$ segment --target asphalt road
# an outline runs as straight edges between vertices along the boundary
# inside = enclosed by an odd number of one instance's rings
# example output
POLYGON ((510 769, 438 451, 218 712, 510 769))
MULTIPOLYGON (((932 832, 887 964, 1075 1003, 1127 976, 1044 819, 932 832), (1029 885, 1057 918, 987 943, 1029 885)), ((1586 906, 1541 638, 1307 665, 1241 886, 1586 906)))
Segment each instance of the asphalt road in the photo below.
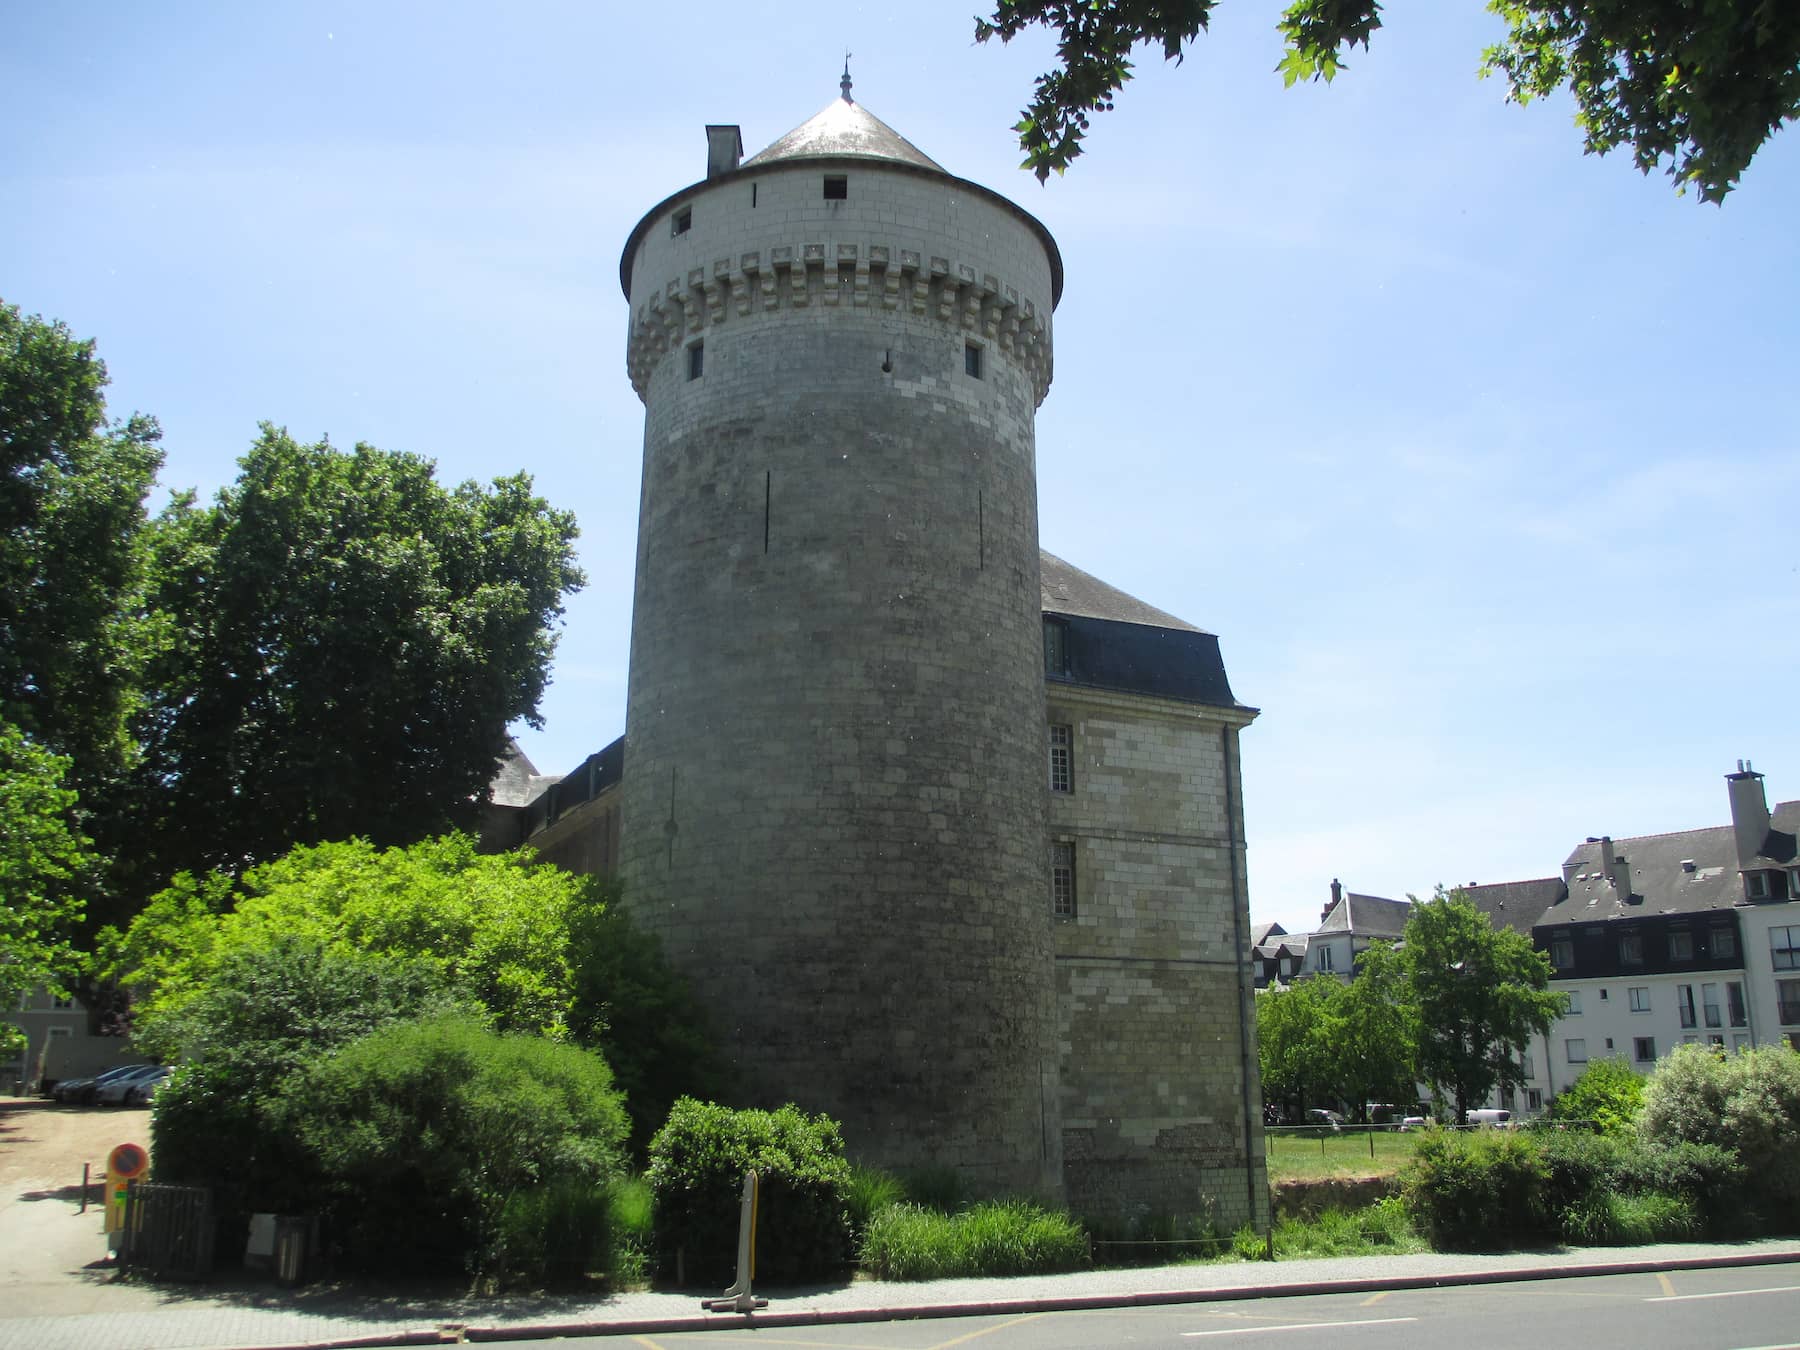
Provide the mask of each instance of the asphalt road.
MULTIPOLYGON (((1210 1346, 1240 1350, 1447 1350, 1609 1350, 1797 1350, 1800 1346, 1800 1265, 1773 1265, 1346 1295, 1313 1296, 1119 1310, 1055 1312, 1015 1316, 711 1331, 680 1334, 594 1338, 591 1343, 665 1350, 716 1344, 825 1350, 1068 1350, 1122 1346, 1192 1350, 1210 1346)), ((543 1345, 525 1340, 493 1344, 543 1345)))

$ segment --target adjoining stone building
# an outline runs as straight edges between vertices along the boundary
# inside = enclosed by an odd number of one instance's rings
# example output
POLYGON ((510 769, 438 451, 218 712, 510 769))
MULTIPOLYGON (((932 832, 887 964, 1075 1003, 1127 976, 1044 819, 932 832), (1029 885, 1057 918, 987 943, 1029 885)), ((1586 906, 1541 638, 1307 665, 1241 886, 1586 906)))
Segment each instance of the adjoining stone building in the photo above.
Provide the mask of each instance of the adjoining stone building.
POLYGON ((620 276, 630 307, 627 366, 647 413, 626 737, 544 791, 523 762, 502 777, 492 843, 523 835, 555 862, 623 875, 626 903, 708 1004, 746 1099, 826 1111, 842 1120, 852 1152, 890 1167, 955 1167, 975 1189, 1060 1193, 1084 1213, 1207 1212, 1227 1226, 1268 1222, 1250 1001, 1238 733, 1256 714, 1233 699, 1214 638, 1038 551, 1033 421, 1052 377, 1050 316, 1062 288, 1062 261, 1045 227, 1004 197, 950 174, 849 98, 844 97, 748 161, 736 127, 708 127, 707 177, 652 207, 627 241, 620 276))

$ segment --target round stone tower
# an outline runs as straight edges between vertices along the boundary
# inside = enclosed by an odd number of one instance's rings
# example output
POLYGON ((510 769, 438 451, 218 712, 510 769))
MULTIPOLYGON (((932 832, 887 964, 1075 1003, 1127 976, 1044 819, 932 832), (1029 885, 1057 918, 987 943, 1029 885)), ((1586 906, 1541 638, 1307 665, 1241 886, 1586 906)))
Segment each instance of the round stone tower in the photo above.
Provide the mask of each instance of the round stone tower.
POLYGON ((979 1188, 1059 1190, 1061 1170, 1055 1003, 1045 835, 1045 730, 1033 418, 1051 379, 1050 315, 1061 288, 1061 258, 1043 225, 998 194, 951 175, 851 99, 847 77, 841 100, 743 163, 737 127, 709 127, 708 177, 657 204, 632 231, 620 267, 629 309, 628 373, 646 408, 620 855, 628 907, 696 986, 747 1100, 826 1111, 843 1121, 852 1154, 895 1167, 952 1166, 979 1188))

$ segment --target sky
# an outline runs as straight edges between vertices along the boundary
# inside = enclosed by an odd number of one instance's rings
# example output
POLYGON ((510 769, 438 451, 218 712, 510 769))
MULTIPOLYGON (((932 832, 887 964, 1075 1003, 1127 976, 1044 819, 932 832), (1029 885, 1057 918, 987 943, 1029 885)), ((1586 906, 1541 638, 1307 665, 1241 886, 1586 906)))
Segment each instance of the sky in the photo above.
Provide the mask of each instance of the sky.
POLYGON ((1585 156, 1565 97, 1517 107, 1476 70, 1499 26, 1476 0, 1392 0, 1374 44, 1330 85, 1281 86, 1274 0, 1228 0, 1180 67, 1149 54, 1070 172, 1041 186, 1023 170, 1012 127, 1052 52, 1049 36, 975 45, 969 0, 813 8, 690 0, 675 10, 591 3, 97 3, 0 6, 0 299, 98 340, 113 414, 152 413, 164 427, 165 487, 218 491, 266 419, 303 438, 422 452, 450 482, 531 472, 543 497, 577 514, 588 587, 569 602, 542 728, 518 733, 541 771, 563 772, 623 732, 642 408, 626 379, 618 255, 648 208, 705 174, 705 123, 738 123, 753 153, 834 99, 846 49, 858 100, 952 172, 1010 196, 1050 228, 1065 260, 1053 385, 1036 425, 1042 543, 1072 563, 1220 637, 1235 696, 1262 711, 1242 739, 1252 916, 1308 931, 1337 877, 1351 890, 1396 897, 1447 885, 1548 876, 1586 835, 1625 837, 1725 823, 1725 774, 1746 756, 1766 774, 1770 802, 1800 798, 1800 249, 1800 131, 1778 132, 1721 210, 1638 173, 1627 156, 1585 156))

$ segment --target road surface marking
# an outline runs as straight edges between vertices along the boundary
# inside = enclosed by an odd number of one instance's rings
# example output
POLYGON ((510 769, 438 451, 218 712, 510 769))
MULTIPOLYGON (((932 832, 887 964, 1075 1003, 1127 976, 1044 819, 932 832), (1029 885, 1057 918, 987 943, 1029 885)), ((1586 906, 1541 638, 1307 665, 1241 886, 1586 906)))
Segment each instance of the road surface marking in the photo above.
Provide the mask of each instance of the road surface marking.
POLYGON ((1367 1325, 1386 1325, 1417 1322, 1417 1317, 1399 1317, 1383 1319, 1368 1319, 1321 1323, 1291 1324, 1272 1326, 1256 1326, 1180 1333, 1185 1338, 1193 1338, 1264 1332, 1339 1329, 1367 1325))
POLYGON ((1708 1293, 1654 1297, 1644 1300, 1648 1302, 1693 1301, 1753 1295, 1786 1293, 1791 1294, 1800 1293, 1800 1285, 1728 1291, 1708 1293))
POLYGON ((958 1346, 996 1332, 1037 1320, 1046 1314, 1036 1313, 1017 1317, 984 1329, 973 1331, 933 1346, 930 1350, 946 1350, 950 1347, 958 1346))
POLYGON ((1360 1306, 1366 1307, 1375 1305, 1388 1297, 1392 1291, 1385 1290, 1373 1294, 1361 1302, 1360 1306))
POLYGON ((1672 1282, 1665 1272, 1657 1272, 1656 1278, 1664 1296, 1674 1297, 1676 1292, 1672 1282))

